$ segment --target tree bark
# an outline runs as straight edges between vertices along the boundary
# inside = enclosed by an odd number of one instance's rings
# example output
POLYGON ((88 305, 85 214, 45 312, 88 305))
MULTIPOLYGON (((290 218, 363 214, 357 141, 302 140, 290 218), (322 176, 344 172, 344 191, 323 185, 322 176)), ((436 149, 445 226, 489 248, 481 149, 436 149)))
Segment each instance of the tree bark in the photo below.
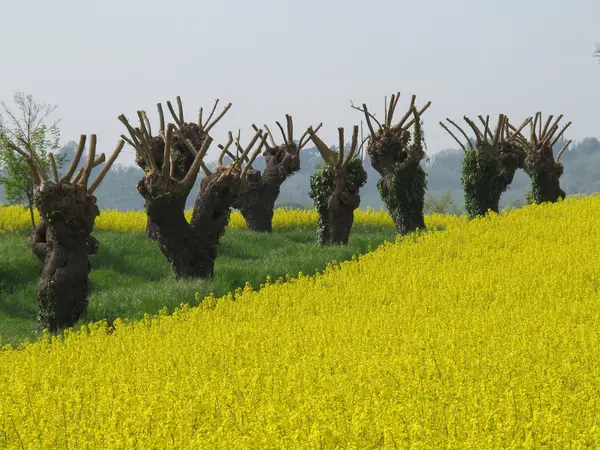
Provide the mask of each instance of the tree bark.
POLYGON ((213 278, 218 244, 228 222, 232 203, 235 198, 235 189, 236 181, 233 175, 226 175, 222 172, 217 172, 202 178, 200 192, 196 200, 191 223, 187 222, 184 212, 185 203, 191 187, 185 188, 173 180, 163 178, 161 174, 154 172, 147 173, 138 184, 138 190, 145 200, 145 208, 149 218, 152 222, 156 233, 156 241, 161 251, 173 269, 177 278, 213 278))
POLYGON ((90 269, 88 254, 90 250, 89 243, 96 240, 91 237, 94 221, 99 213, 95 197, 87 194, 86 188, 74 185, 57 184, 50 182, 44 182, 34 190, 34 201, 41 215, 40 227, 35 233, 39 242, 33 243, 34 251, 39 258, 44 260, 44 268, 38 284, 38 327, 54 333, 74 325, 86 310, 88 299, 88 276, 90 269))
POLYGON ((234 206, 239 209, 246 222, 247 228, 251 231, 272 233, 272 220, 276 201, 280 193, 280 187, 287 178, 300 169, 300 159, 296 145, 282 145, 267 149, 263 154, 265 158, 266 167, 263 173, 254 169, 249 169, 240 187, 239 193, 234 206))
POLYGON ((33 192, 29 192, 27 193, 28 201, 28 205, 32 227, 32 229, 35 233, 36 228, 35 219, 33 208, 34 204, 33 197, 33 192))
MULTIPOLYGON (((172 147, 171 153, 173 158, 173 178, 179 181, 183 179, 189 170, 193 163, 194 157, 186 147, 181 143, 176 141, 172 147)), ((187 138, 196 145, 196 148, 201 148, 204 137, 203 133, 196 124, 184 124, 182 131, 187 138)), ((162 168, 164 155, 164 140, 160 135, 152 138, 151 144, 152 148, 151 152, 159 170, 162 168)), ((146 235, 149 240, 156 241, 161 233, 157 226, 154 222, 152 217, 147 216, 146 235)), ((136 160, 137 165, 145 171, 149 170, 144 159, 141 155, 137 155, 136 160)), ((183 203, 176 202, 181 208, 182 213, 185 209, 185 199, 183 203)))
MULTIPOLYGON (((386 130, 378 133, 376 137, 370 144, 368 150, 373 168, 380 173, 381 178, 378 182, 379 193, 393 219, 399 234, 405 235, 420 229, 425 229, 424 214, 424 201, 426 186, 426 175, 420 164, 425 154, 423 149, 420 135, 416 133, 418 141, 410 144, 411 135, 407 130, 399 134, 386 130)), ((420 127, 416 126, 415 131, 420 132, 420 127)))
POLYGON ((557 202, 559 198, 566 198, 566 193, 560 188, 560 177, 562 176, 564 168, 562 164, 554 160, 553 151, 548 144, 545 148, 535 149, 527 154, 524 163, 524 169, 531 179, 532 187, 531 196, 533 201, 537 203, 550 202, 557 202))

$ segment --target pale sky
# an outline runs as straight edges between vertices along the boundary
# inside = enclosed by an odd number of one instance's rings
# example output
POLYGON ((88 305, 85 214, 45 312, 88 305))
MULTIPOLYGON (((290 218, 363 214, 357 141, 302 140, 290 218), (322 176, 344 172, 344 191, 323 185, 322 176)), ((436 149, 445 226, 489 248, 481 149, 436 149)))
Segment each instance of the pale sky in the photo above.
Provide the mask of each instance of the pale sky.
MULTIPOLYGON (((563 113, 573 124, 565 137, 576 139, 600 135, 600 63, 591 55, 600 39, 600 0, 458 0, 370 1, 342 0, 169 1, 145 0, 0 0, 0 100, 10 103, 15 90, 30 93, 39 101, 58 105, 62 141, 77 140, 80 134, 97 133, 100 151, 111 152, 124 128, 116 117, 121 113, 134 120, 138 109, 145 109, 156 123, 156 103, 182 96, 187 120, 196 119, 199 106, 211 107, 215 97, 234 105, 212 134, 215 141, 207 159, 215 159, 216 143, 225 142, 227 131, 242 128, 242 140, 250 138, 252 123, 273 125, 288 112, 293 116, 297 137, 308 124, 324 123, 320 136, 330 145, 337 145, 337 127, 360 124, 361 114, 350 108, 350 101, 367 103, 381 118, 385 96, 401 90, 398 118, 406 111, 412 94, 416 94, 418 107, 431 99, 432 105, 422 118, 429 154, 457 145, 437 123, 447 117, 462 121, 462 115, 506 113, 516 123, 540 109, 545 115, 563 113)), ((131 163, 133 151, 128 147, 120 162, 131 163)))

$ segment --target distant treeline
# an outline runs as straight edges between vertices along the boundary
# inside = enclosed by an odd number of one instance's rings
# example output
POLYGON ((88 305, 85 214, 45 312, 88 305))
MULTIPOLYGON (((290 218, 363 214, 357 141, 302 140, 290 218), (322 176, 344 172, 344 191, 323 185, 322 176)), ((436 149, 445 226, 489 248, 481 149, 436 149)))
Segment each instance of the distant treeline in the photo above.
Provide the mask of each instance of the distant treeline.
MULTIPOLYGON (((428 175, 427 179, 428 187, 426 198, 426 209, 432 209, 441 199, 447 212, 460 213, 464 212, 464 201, 461 183, 461 163, 463 156, 462 150, 448 149, 433 155, 423 166, 428 175)), ((568 194, 589 194, 600 191, 600 141, 595 138, 586 138, 571 145, 570 149, 563 154, 561 160, 565 167, 561 182, 561 186, 568 194)), ((109 173, 96 192, 101 209, 136 210, 144 209, 143 200, 135 188, 143 173, 137 166, 126 166, 116 165, 109 173)), ((313 208, 313 204, 308 194, 309 188, 309 178, 323 161, 316 148, 310 148, 301 151, 301 170, 286 180, 282 186, 277 206, 287 206, 299 208, 313 208)), ((508 206, 520 206, 525 204, 526 193, 531 189, 528 175, 518 170, 510 189, 502 196, 500 203, 501 208, 508 206)), ((371 207, 377 209, 384 208, 377 189, 377 182, 379 175, 371 166, 367 156, 364 163, 368 176, 367 184, 361 189, 361 208, 371 207)), ((77 143, 72 141, 60 150, 60 154, 65 154, 68 162, 74 153, 77 143)), ((188 207, 192 207, 199 188, 199 180, 188 198, 188 207)), ((259 158, 254 165, 257 169, 264 169, 263 161, 259 158)), ((2 194, 2 188, 0 185, 0 202, 6 202, 2 194)), ((563 142, 557 142, 555 151, 562 147, 563 142)))

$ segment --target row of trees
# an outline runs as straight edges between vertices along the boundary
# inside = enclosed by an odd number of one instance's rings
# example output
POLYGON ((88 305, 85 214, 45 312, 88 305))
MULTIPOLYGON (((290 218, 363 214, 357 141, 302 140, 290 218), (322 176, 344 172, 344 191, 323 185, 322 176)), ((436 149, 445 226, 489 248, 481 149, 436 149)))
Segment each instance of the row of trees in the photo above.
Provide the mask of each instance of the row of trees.
MULTIPOLYGON (((40 212, 41 219, 33 234, 30 247, 45 266, 38 286, 39 326, 54 331, 73 325, 85 310, 89 269, 88 255, 97 251, 99 243, 91 235, 95 218, 100 213, 93 194, 126 142, 136 150, 136 163, 145 171, 136 188, 144 200, 148 220, 147 236, 157 244, 178 278, 209 278, 213 276, 220 238, 225 231, 232 208, 240 209, 251 231, 270 232, 274 206, 283 181, 300 169, 299 151, 311 140, 326 163, 310 180, 310 194, 319 213, 317 240, 320 245, 347 244, 352 227, 354 210, 360 206, 360 191, 367 177, 360 154, 366 151, 373 167, 381 176, 377 186, 400 235, 425 228, 424 213, 426 175, 420 163, 425 157, 422 116, 432 102, 417 109, 415 95, 398 123, 393 123, 401 93, 396 93, 384 101, 384 115, 381 121, 364 105, 352 107, 362 113, 368 128, 368 137, 359 136, 359 126, 353 126, 350 144, 346 145, 344 128, 338 128, 339 141, 336 149, 327 145, 317 134, 321 126, 307 128, 298 141, 294 140, 294 125, 291 115, 286 115, 285 127, 276 121, 282 140, 278 145, 269 127, 252 125, 254 134, 245 145, 230 132, 226 143, 221 146, 216 169, 210 171, 203 158, 214 141, 209 132, 228 112, 231 102, 217 114, 218 99, 204 120, 204 109, 200 108, 197 122, 185 120, 182 100, 177 96, 176 106, 166 103, 171 119, 167 122, 162 104, 157 104, 159 126, 155 134, 145 111, 137 111, 138 124, 133 125, 123 113, 118 118, 125 128, 115 151, 94 182, 88 186, 91 170, 105 160, 104 153, 96 159, 96 136, 90 136, 85 166, 77 169, 88 139, 82 136, 70 167, 61 178, 58 173, 61 164, 48 149, 57 145, 46 138, 53 130, 42 123, 51 111, 47 106, 32 108, 26 103, 16 103, 22 111, 44 111, 33 115, 38 121, 22 121, 11 112, 14 127, 3 126, 0 130, 3 160, 27 165, 28 173, 16 172, 16 179, 27 180, 32 201, 40 212), (185 204, 201 170, 203 175, 190 222, 185 219, 185 204), (254 168, 253 164, 262 152, 265 165, 263 172, 254 168)), ((559 129, 561 117, 548 116, 544 124, 540 112, 517 127, 512 126, 506 115, 500 114, 492 130, 489 116, 479 116, 481 127, 465 116, 465 120, 475 137, 471 138, 456 122, 446 119, 465 139, 459 140, 446 124, 440 123, 464 150, 462 180, 469 216, 474 217, 498 210, 499 198, 511 182, 518 167, 524 169, 532 179, 534 201, 555 201, 565 195, 558 184, 562 169, 559 158, 571 141, 566 143, 555 161, 552 150, 571 122, 559 129), (530 128, 529 139, 522 132, 528 124, 530 128)))

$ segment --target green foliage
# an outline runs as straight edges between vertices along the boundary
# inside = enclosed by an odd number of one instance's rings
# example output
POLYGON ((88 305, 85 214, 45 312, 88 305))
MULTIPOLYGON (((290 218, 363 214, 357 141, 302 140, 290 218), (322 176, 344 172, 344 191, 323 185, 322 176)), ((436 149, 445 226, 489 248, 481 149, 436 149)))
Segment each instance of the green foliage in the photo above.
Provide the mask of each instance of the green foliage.
MULTIPOLYGON (((288 275, 295 276, 300 271, 307 275, 323 270, 331 260, 343 261, 372 250, 385 241, 395 241, 395 228, 356 223, 348 245, 325 247, 316 251, 314 239, 315 229, 295 230, 283 230, 272 234, 250 233, 245 230, 228 229, 221 242, 214 280, 176 280, 168 263, 162 256, 155 243, 147 240, 144 232, 129 233, 121 232, 99 232, 94 235, 102 243, 97 254, 90 257, 91 264, 89 306, 85 316, 79 324, 106 319, 111 322, 118 317, 125 319, 140 319, 146 314, 155 314, 165 306, 171 311, 181 303, 197 304, 213 291, 218 296, 225 295, 248 282, 256 289, 270 277, 275 280, 288 275)), ((24 251, 28 237, 17 233, 5 233, 0 236, 0 338, 4 344, 17 344, 26 338, 36 338, 36 286, 43 267, 30 251, 24 251)))
POLYGON ((560 184, 559 175, 556 173, 547 173, 541 170, 537 170, 530 174, 532 188, 531 191, 526 194, 527 204, 537 203, 540 204, 546 202, 555 202, 566 197, 566 193, 561 189, 560 184))
MULTIPOLYGON (((395 223, 399 233, 403 235, 425 228, 424 219, 424 200, 427 187, 427 175, 419 163, 415 166, 407 166, 395 165, 395 173, 388 173, 377 182, 378 191, 395 223)), ((421 120, 415 124, 414 132, 405 144, 419 150, 413 150, 409 149, 409 154, 414 151, 418 151, 422 148, 426 148, 421 120)))
POLYGON ((480 216, 484 216, 490 210, 496 212, 499 210, 499 201, 502 194, 508 187, 503 181, 501 175, 503 171, 503 167, 496 153, 492 147, 484 142, 477 149, 470 147, 466 150, 462 164, 462 175, 461 180, 465 195, 465 207, 470 218, 480 216))
POLYGON ((428 195, 425 200, 424 207, 424 211, 426 214, 430 214, 434 213, 439 214, 456 214, 457 210, 451 191, 444 191, 437 196, 433 195, 428 195))
MULTIPOLYGON (((309 196, 312 198, 319 215, 317 234, 317 242, 321 245, 329 241, 330 229, 328 210, 328 201, 333 192, 335 185, 334 166, 329 164, 324 166, 321 170, 310 177, 310 185, 309 196)), ((347 167, 346 184, 345 190, 351 193, 358 192, 361 187, 367 182, 367 175, 363 167, 362 161, 358 158, 353 158, 349 163, 347 167)))
MULTIPOLYGON (((8 143, 11 142, 31 155, 43 170, 47 178, 51 176, 51 170, 48 155, 49 151, 59 149, 60 132, 56 123, 49 126, 43 123, 56 107, 35 102, 31 95, 16 93, 14 97, 19 113, 15 115, 3 102, 4 113, 9 117, 10 125, 5 125, 3 115, 0 115, 0 183, 4 189, 4 196, 9 204, 25 205, 32 209, 33 205, 33 175, 29 165, 23 157, 10 147, 8 143)), ((63 167, 64 157, 56 154, 55 159, 57 168, 63 167)))

